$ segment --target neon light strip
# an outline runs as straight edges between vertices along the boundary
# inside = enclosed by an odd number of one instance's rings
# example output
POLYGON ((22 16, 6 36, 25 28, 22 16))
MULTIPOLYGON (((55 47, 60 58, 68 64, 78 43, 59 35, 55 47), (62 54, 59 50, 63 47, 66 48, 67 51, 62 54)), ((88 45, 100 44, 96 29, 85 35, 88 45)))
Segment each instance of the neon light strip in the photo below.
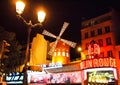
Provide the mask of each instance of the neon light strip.
POLYGON ((84 70, 84 80, 87 80, 87 72, 95 71, 99 71, 102 70, 100 71, 112 70, 114 72, 114 76, 117 81, 118 77, 117 79, 117 73, 115 68, 95 68, 91 69, 88 69, 84 70))
POLYGON ((116 69, 115 68, 113 69, 114 73, 115 79, 118 80, 117 75, 116 69))

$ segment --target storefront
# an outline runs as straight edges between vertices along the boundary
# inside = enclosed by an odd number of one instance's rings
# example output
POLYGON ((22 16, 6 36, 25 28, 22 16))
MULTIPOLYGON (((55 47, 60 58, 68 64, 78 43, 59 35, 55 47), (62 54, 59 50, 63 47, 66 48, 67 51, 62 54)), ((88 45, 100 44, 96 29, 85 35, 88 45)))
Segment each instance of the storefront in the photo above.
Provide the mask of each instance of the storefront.
POLYGON ((85 83, 89 84, 87 85, 96 84, 96 85, 103 84, 107 84, 114 85, 116 83, 117 77, 115 68, 96 68, 92 69, 84 70, 84 75, 86 76, 85 79, 86 80, 85 83))
POLYGON ((99 44, 97 44, 93 39, 88 46, 88 53, 86 53, 87 56, 85 60, 81 60, 80 62, 72 63, 64 65, 62 65, 59 63, 53 63, 47 66, 47 67, 42 65, 43 67, 43 72, 45 73, 37 73, 37 74, 33 72, 34 73, 30 73, 29 71, 28 75, 30 75, 29 78, 29 84, 32 83, 39 83, 56 84, 60 84, 58 83, 67 84, 65 83, 74 84, 91 85, 118 85, 118 75, 119 71, 117 67, 118 67, 118 63, 115 57, 111 56, 112 57, 101 57, 100 54, 100 48, 99 44))
POLYGON ((80 76, 81 74, 80 67, 75 67, 74 65, 74 69, 72 64, 71 64, 72 65, 58 66, 59 67, 55 66, 49 67, 45 67, 42 72, 29 70, 27 71, 28 75, 28 84, 30 85, 34 85, 38 84, 36 85, 47 84, 56 84, 54 85, 59 84, 78 84, 80 85, 81 83, 81 76, 80 76))
POLYGON ((43 72, 29 71, 28 72, 28 82, 30 85, 34 85, 34 83, 38 83, 38 85, 42 83, 43 84, 67 84, 67 83, 71 84, 75 84, 90 85, 94 85, 92 84, 99 85, 103 84, 106 85, 117 85, 118 81, 117 71, 116 66, 116 60, 113 58, 99 58, 95 59, 90 59, 75 63, 64 65, 60 67, 45 67, 43 70, 43 72))
POLYGON ((107 84, 113 85, 117 85, 118 81, 117 83, 118 79, 116 65, 116 60, 113 58, 98 58, 96 59, 91 59, 83 61, 80 63, 80 69, 82 70, 82 74, 81 76, 83 80, 82 83, 84 85, 93 85, 91 84, 100 85, 98 84, 102 85, 100 84, 109 85, 107 84))

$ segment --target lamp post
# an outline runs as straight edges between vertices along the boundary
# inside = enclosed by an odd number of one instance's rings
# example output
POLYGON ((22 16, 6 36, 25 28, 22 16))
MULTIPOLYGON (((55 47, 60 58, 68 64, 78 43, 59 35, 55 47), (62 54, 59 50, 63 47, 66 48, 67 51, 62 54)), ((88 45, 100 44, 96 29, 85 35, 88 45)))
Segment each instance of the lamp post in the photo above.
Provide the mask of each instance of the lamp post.
POLYGON ((27 85, 27 68, 28 66, 27 65, 29 54, 30 40, 30 36, 32 28, 33 28, 39 25, 41 26, 43 21, 44 21, 46 14, 44 11, 39 11, 38 14, 38 19, 39 23, 33 24, 32 25, 31 19, 28 23, 21 15, 23 13, 25 6, 24 2, 23 2, 19 0, 19 1, 16 2, 16 7, 17 17, 23 20, 23 21, 28 27, 28 31, 27 40, 27 44, 25 56, 25 63, 24 74, 23 85, 27 85))

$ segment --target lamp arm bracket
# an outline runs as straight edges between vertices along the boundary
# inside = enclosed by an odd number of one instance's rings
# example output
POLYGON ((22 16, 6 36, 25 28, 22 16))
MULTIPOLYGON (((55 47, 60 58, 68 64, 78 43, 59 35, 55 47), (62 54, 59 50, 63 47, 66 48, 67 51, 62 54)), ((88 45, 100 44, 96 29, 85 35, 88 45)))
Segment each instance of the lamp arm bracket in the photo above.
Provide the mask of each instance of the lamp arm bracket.
POLYGON ((16 16, 24 22, 24 23, 28 25, 30 22, 29 20, 29 23, 19 14, 16 16))

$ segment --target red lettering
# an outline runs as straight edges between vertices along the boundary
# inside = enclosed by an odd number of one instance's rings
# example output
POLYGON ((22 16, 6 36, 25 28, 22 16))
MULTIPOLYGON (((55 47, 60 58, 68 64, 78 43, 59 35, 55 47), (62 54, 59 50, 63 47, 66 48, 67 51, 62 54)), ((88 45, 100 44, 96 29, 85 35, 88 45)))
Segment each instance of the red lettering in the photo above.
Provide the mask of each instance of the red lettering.
POLYGON ((116 59, 113 59, 114 67, 118 67, 116 65, 116 59))
POLYGON ((98 63, 98 59, 93 59, 93 67, 98 67, 99 66, 98 63))
POLYGON ((103 59, 104 65, 104 66, 108 67, 110 65, 110 61, 109 58, 105 58, 103 59))
POLYGON ((86 63, 86 68, 92 68, 93 67, 92 64, 92 60, 87 60, 86 63))
POLYGON ((112 67, 116 67, 116 63, 115 59, 110 58, 110 66, 112 67))
POLYGON ((99 67, 102 67, 104 64, 103 59, 99 59, 99 67))
POLYGON ((85 62, 84 61, 80 63, 80 67, 81 69, 85 69, 85 63, 84 65, 85 62))
POLYGON ((95 59, 91 60, 93 59, 89 60, 83 61, 80 63, 80 69, 92 68, 97 67, 116 67, 116 60, 112 58, 101 58, 99 59, 95 59))

